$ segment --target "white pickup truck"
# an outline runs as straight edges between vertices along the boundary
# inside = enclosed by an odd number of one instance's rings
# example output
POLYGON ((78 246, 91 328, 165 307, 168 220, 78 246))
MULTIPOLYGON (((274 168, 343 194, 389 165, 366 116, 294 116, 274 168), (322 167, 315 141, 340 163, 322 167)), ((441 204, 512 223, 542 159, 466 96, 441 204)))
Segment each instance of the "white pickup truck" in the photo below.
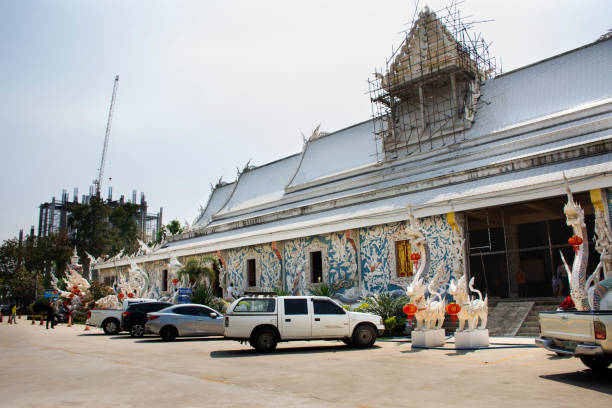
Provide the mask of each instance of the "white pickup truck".
POLYGON ((605 370, 612 362, 612 311, 557 311, 555 312, 543 312, 539 313, 540 331, 540 338, 536 339, 536 344, 560 355, 579 357, 584 364, 590 368, 597 370, 605 370))
POLYGON ((155 301, 154 299, 136 298, 129 298, 123 301, 122 309, 92 309, 88 311, 86 324, 93 327, 98 327, 102 328, 106 335, 118 334, 121 330, 121 323, 122 313, 128 308, 130 304, 155 301))
POLYGON ((233 302, 228 308, 224 318, 224 334, 226 338, 239 341, 247 341, 260 352, 269 352, 274 351, 279 341, 335 339, 357 347, 371 347, 375 342, 377 335, 381 335, 385 328, 381 317, 373 314, 346 311, 331 299, 326 297, 308 296, 299 297, 291 296, 281 297, 243 297, 233 302))

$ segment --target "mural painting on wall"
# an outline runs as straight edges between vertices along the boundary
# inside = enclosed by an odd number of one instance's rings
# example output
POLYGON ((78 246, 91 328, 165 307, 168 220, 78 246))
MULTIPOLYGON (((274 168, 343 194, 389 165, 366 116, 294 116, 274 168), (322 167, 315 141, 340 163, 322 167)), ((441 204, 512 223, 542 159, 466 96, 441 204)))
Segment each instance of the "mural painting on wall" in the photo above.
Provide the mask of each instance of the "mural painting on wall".
MULTIPOLYGON (((409 225, 405 220, 401 222, 368 227, 360 229, 361 257, 361 263, 364 287, 364 291, 368 294, 375 294, 384 292, 403 293, 413 278, 414 266, 414 260, 407 261, 414 252, 407 229, 409 225)), ((440 215, 418 219, 419 228, 425 236, 429 255, 430 265, 424 272, 426 281, 430 279, 435 271, 442 269, 447 273, 454 276, 463 271, 461 267, 457 267, 457 257, 462 251, 462 241, 458 238, 444 216, 440 215)))
POLYGON ((243 291, 247 288, 251 290, 264 290, 269 291, 281 286, 281 261, 273 249, 271 244, 264 244, 250 247, 231 249, 227 251, 226 269, 227 282, 232 283, 239 291, 243 291), (248 273, 247 266, 250 259, 255 261, 256 269, 255 286, 248 286, 248 273))
POLYGON ((358 280, 356 256, 356 245, 350 231, 343 231, 319 236, 302 238, 286 241, 284 245, 284 260, 286 279, 286 288, 292 295, 304 295, 308 293, 309 286, 316 282, 314 278, 310 258, 312 253, 321 252, 321 272, 320 281, 328 284, 340 294, 353 290, 358 290, 358 280))

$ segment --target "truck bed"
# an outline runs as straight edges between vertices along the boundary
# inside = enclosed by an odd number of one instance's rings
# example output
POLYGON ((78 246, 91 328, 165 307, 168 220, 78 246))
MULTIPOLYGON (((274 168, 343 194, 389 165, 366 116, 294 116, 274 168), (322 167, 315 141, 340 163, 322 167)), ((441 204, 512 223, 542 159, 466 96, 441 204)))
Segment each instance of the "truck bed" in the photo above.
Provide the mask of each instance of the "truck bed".
POLYGON ((541 312, 539 316, 541 337, 535 341, 540 346, 560 354, 575 355, 599 355, 612 353, 612 311, 593 312, 589 311, 555 311, 553 312, 541 312), (605 326, 604 339, 595 337, 595 324, 605 326))

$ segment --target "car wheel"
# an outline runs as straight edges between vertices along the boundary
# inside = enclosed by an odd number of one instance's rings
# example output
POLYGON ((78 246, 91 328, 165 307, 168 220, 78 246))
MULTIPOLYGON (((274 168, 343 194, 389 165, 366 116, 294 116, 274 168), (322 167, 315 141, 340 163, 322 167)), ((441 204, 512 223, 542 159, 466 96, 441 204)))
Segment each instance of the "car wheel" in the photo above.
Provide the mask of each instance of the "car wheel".
POLYGON ((348 338, 344 338, 346 339, 342 339, 341 341, 348 346, 352 346, 352 340, 348 338))
POLYGON ((144 334, 144 329, 142 325, 136 324, 137 325, 133 325, 130 330, 130 336, 133 337, 142 337, 144 334))
POLYGON ((608 357, 580 356, 581 362, 591 369, 599 371, 607 369, 612 363, 612 358, 608 357))
POLYGON ((258 352, 266 353, 274 351, 277 345, 278 341, 276 335, 273 330, 267 329, 262 329, 257 332, 254 336, 253 342, 251 343, 258 352))
POLYGON ((117 320, 113 319, 110 319, 105 321, 102 327, 105 334, 109 335, 113 335, 118 333, 119 331, 119 324, 117 320))
POLYGON ((352 343, 356 346, 361 348, 365 348, 370 347, 375 343, 376 338, 376 334, 373 328, 367 325, 361 325, 356 328, 353 334, 352 339, 352 343))
POLYGON ((162 329, 160 333, 161 337, 164 341, 172 341, 176 338, 177 334, 178 334, 176 329, 172 326, 167 326, 163 328, 162 329))

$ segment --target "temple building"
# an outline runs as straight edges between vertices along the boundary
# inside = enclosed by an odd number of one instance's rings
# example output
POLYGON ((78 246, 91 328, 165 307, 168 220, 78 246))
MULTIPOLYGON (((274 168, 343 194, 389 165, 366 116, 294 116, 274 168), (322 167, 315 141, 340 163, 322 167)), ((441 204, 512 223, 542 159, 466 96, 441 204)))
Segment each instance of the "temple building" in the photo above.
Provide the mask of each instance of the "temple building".
POLYGON ((371 294, 404 291, 414 271, 409 220, 414 216, 425 236, 430 257, 429 274, 443 267, 452 276, 463 273, 476 277, 476 287, 491 297, 552 297, 551 280, 561 262, 559 250, 570 258, 573 252, 567 241, 572 231, 565 223, 566 182, 585 211, 594 269, 599 259, 593 240, 595 229, 609 231, 612 193, 612 39, 604 39, 510 72, 499 74, 481 39, 470 36, 463 24, 440 18, 426 8, 413 24, 400 48, 370 82, 373 118, 333 133, 313 132, 301 152, 258 167, 246 167, 234 182, 217 184, 190 230, 169 238, 161 247, 142 255, 99 263, 100 278, 114 276, 133 262, 139 263, 166 294, 172 287, 168 273, 168 261, 173 257, 184 263, 188 258, 212 255, 220 259, 220 286, 224 289, 231 283, 242 291, 268 291, 278 287, 294 294, 306 294, 310 285, 324 281, 336 289, 343 300, 371 294))

